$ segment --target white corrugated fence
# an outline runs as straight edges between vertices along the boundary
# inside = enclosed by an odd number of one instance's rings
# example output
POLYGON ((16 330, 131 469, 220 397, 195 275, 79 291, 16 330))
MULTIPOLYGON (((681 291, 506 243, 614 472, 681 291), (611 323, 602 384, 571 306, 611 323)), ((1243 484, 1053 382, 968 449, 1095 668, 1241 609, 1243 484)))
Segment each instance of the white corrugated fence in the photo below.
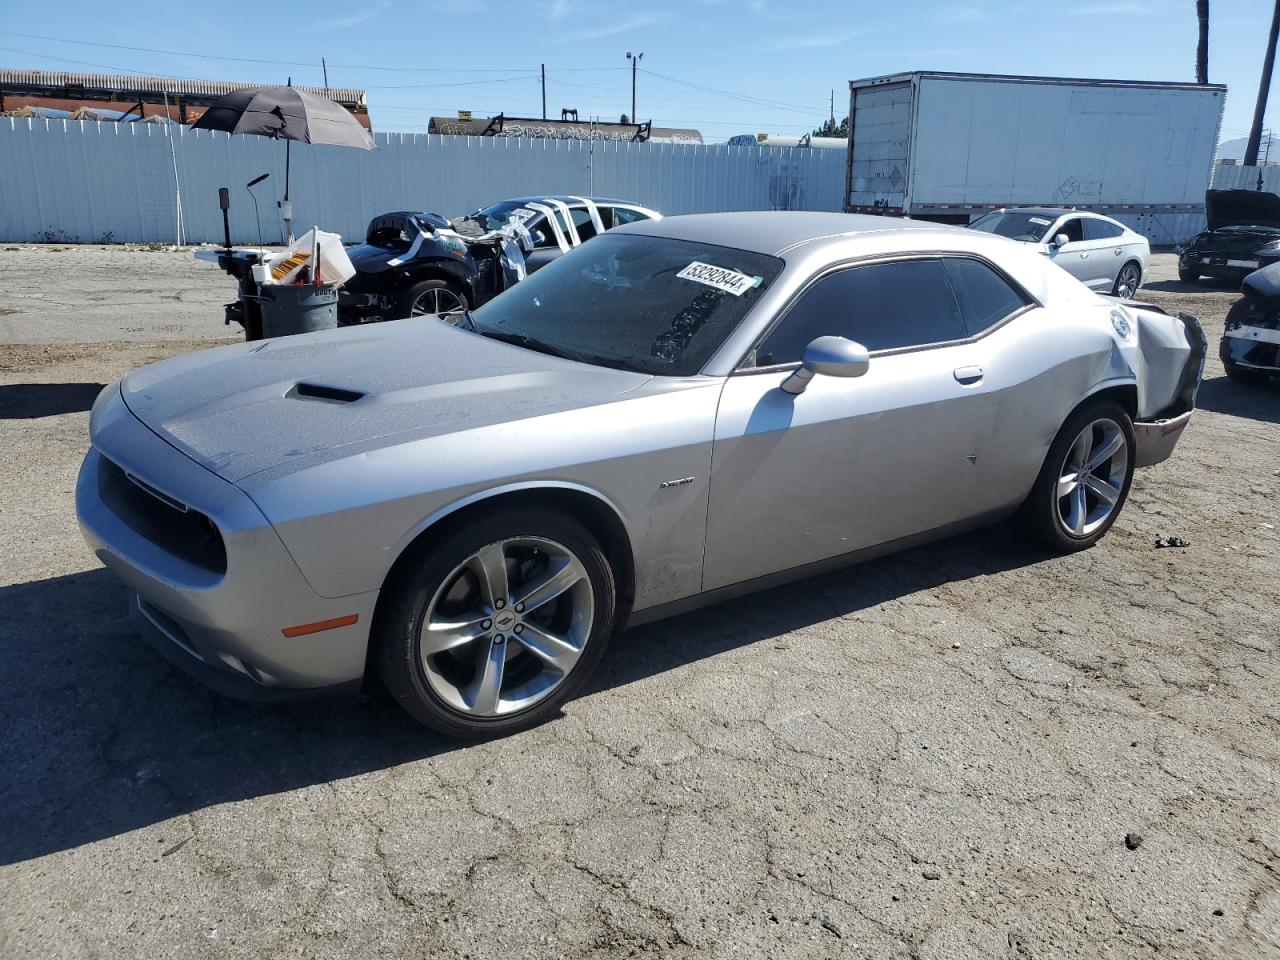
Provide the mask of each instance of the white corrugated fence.
MULTIPOLYGON (((467 137, 420 134, 375 134, 375 152, 294 143, 290 191, 298 230, 316 224, 358 241, 373 215, 401 209, 426 210, 452 217, 504 198, 535 194, 595 195, 631 200, 669 214, 756 209, 841 210, 844 189, 845 153, 837 150, 667 143, 631 143, 467 137)), ((185 242, 219 242, 223 237, 217 187, 231 187, 233 242, 257 242, 258 224, 244 183, 265 172, 271 177, 256 188, 264 241, 279 242, 282 232, 275 202, 283 193, 285 144, 276 141, 156 124, 0 118, 0 242, 176 242, 179 185, 185 242)), ((1203 228, 1203 214, 1119 215, 1156 244, 1181 244, 1203 228)), ((1259 168, 1216 164, 1214 187, 1255 189, 1259 168)), ((1264 189, 1280 192, 1280 167, 1263 167, 1264 189)))
MULTIPOLYGON (((533 194, 593 195, 631 200, 668 214, 753 209, 839 210, 844 186, 844 154, 840 151, 662 143, 623 143, 464 137, 418 134, 377 134, 374 152, 294 143, 290 190, 297 229, 317 224, 350 240, 360 239, 371 216, 395 210, 426 210, 454 217, 500 199, 533 194)), ((254 188, 260 208, 263 238, 270 243, 280 240, 280 220, 274 203, 284 192, 284 142, 155 124, 0 118, 0 242, 176 242, 175 156, 186 242, 221 242, 223 230, 216 189, 231 187, 233 242, 257 242, 258 231, 246 182, 265 172, 271 178, 254 188)))

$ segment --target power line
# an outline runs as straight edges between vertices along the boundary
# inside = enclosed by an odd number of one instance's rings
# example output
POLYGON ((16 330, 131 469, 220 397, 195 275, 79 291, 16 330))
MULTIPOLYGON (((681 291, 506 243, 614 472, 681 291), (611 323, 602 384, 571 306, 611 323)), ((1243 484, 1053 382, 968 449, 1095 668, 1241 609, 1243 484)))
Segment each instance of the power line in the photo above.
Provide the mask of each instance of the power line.
MULTIPOLYGON (((0 31, 0 35, 25 39, 74 44, 101 48, 216 61, 264 64, 282 66, 315 68, 315 62, 294 61, 209 54, 189 51, 179 51, 47 36, 4 31, 0 31)), ((462 67, 438 67, 434 68, 398 66, 350 64, 335 62, 328 66, 349 70, 362 70, 404 73, 504 73, 513 70, 534 70, 534 67, 516 67, 508 66, 488 68, 462 67)), ((563 72, 593 72, 626 70, 626 67, 603 67, 588 67, 558 68, 563 72)), ((59 59, 52 55, 48 59, 59 59)))
POLYGON ((530 75, 468 81, 381 86, 368 86, 362 88, 369 91, 380 90, 401 90, 428 89, 495 84, 519 81, 536 80, 540 77, 536 74, 530 75))
POLYGON ((784 102, 755 97, 704 85, 663 74, 640 67, 640 71, 654 77, 723 97, 753 104, 778 107, 808 114, 814 113, 812 108, 784 102))

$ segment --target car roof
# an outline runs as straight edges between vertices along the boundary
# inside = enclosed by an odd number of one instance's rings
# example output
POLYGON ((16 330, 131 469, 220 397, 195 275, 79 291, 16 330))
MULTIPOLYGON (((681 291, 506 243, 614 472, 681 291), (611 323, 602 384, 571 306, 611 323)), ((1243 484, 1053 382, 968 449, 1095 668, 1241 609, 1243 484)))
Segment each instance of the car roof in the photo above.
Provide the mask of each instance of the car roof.
POLYGON ((752 211, 668 216, 660 220, 620 226, 615 231, 666 237, 727 246, 778 257, 799 246, 838 241, 875 234, 918 235, 922 242, 930 236, 951 235, 958 239, 972 233, 964 228, 894 217, 858 214, 788 211, 752 211))
POLYGON ((1069 208, 1043 207, 1003 207, 993 212, 1014 213, 1049 216, 1056 218, 1067 215, 1073 215, 1077 216, 1110 220, 1111 218, 1104 215, 1089 211, 1069 208))
POLYGON ((568 205, 581 204, 585 199, 597 204, 619 205, 643 208, 643 205, 633 201, 622 200, 614 198, 572 196, 562 195, 535 195, 498 201, 494 203, 514 203, 519 204, 544 203, 548 200, 557 200, 568 205))

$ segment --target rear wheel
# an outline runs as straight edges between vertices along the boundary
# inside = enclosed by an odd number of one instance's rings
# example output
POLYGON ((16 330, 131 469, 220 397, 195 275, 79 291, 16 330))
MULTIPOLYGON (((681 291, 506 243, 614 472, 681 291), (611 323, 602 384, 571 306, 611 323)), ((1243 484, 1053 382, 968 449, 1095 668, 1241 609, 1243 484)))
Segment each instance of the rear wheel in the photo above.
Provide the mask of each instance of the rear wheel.
POLYGON ((1136 261, 1129 261, 1123 265, 1116 278, 1113 288, 1112 295, 1125 299, 1132 299, 1137 293, 1141 280, 1141 267, 1136 261))
POLYGON ((1187 268, 1179 267, 1178 273, 1179 279, 1183 282, 1191 283, 1198 282, 1202 276, 1197 270, 1187 268))
POLYGON ((438 315, 450 322, 455 322, 467 304, 465 293, 457 286, 445 280, 433 279, 415 283, 402 293, 397 300, 396 318, 438 315))
POLYGON ((1101 399, 1087 402, 1070 416, 1057 435, 1023 509, 1023 518, 1030 534, 1050 548, 1064 553, 1091 548, 1111 528, 1127 499, 1134 468, 1134 433, 1129 415, 1116 401, 1101 399))
POLYGON ((614 627, 616 607, 614 578, 606 556, 590 532, 573 519, 531 510, 502 510, 413 551, 401 563, 379 612, 375 638, 380 676, 394 697, 416 720, 449 736, 470 739, 505 735, 544 722, 581 689, 601 658, 614 627))

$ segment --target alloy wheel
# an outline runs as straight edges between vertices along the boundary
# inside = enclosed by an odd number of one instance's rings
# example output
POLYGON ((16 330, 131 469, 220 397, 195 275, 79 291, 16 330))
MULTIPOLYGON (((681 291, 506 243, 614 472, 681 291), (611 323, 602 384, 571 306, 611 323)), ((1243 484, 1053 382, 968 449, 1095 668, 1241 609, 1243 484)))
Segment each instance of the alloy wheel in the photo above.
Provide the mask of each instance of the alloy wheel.
POLYGON ((450 708, 473 718, 497 717, 528 709, 548 696, 562 684, 583 654, 594 622, 594 595, 588 572, 579 558, 564 545, 542 537, 515 537, 494 542, 473 553, 448 575, 426 608, 419 635, 419 659, 431 690, 450 708))
POLYGON ((414 317, 432 315, 438 315, 445 316, 460 313, 465 305, 460 296, 450 289, 442 287, 436 287, 424 291, 414 301, 411 307, 409 316, 414 317))
POLYGON ((1130 299, 1136 295, 1140 280, 1140 273, 1137 266, 1131 263, 1125 265, 1122 269, 1117 280, 1116 289, 1117 296, 1126 299, 1130 299))
POLYGON ((1124 490, 1128 469, 1129 448, 1125 435, 1119 424, 1109 418, 1101 418, 1085 426, 1070 447, 1060 470, 1056 493, 1056 509, 1058 522, 1070 537, 1086 538, 1099 529, 1116 510, 1124 490))

